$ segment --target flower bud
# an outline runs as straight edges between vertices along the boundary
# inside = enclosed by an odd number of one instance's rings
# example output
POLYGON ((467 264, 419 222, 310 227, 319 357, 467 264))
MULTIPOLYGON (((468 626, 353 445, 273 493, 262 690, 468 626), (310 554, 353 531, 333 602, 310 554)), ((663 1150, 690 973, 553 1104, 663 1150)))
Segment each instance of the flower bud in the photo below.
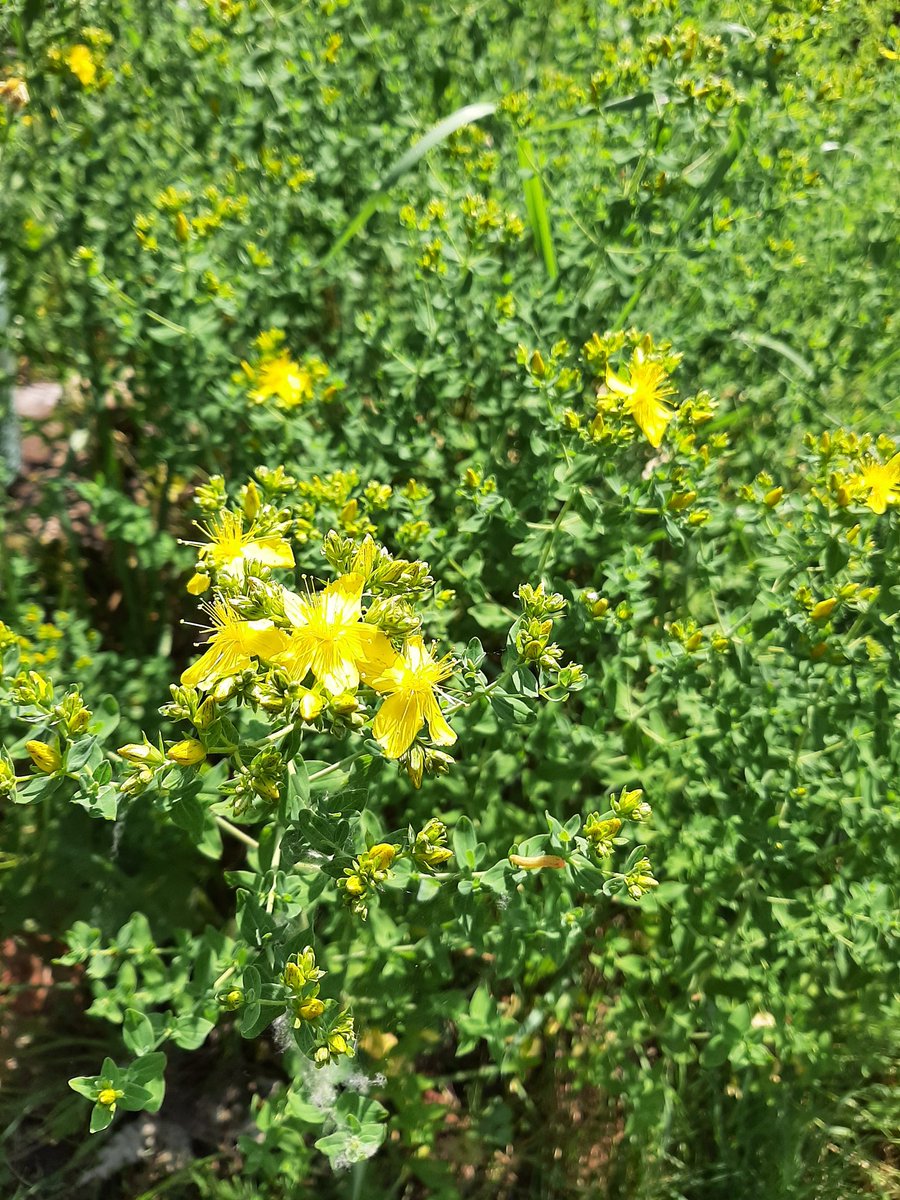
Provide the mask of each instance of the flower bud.
POLYGON ((670 498, 667 504, 667 508, 672 511, 680 512, 691 505, 697 498, 697 492, 692 490, 675 494, 670 498))
POLYGON ((38 770, 46 774, 51 774, 59 770, 62 764, 62 759, 57 749, 42 741, 32 740, 27 742, 25 748, 38 770))
POLYGON ((509 861, 515 867, 526 870, 535 870, 547 868, 554 869, 564 869, 567 865, 566 861, 561 857, 553 855, 522 856, 514 854, 509 854, 509 861))
POLYGON ((831 597, 818 602, 812 609, 810 615, 811 619, 815 622, 822 622, 828 619, 838 603, 837 597, 831 597))
POLYGON ((175 234, 178 241, 182 243, 187 242, 190 236, 190 225, 184 213, 179 211, 175 217, 175 234))
POLYGON ((325 1006, 324 1002, 316 998, 311 998, 300 1003, 295 1009, 297 1017, 304 1021, 312 1022, 317 1020, 321 1017, 325 1010, 325 1006))
POLYGON ((768 507, 773 508, 780 502, 784 494, 784 488, 779 486, 768 491, 764 497, 764 502, 768 507))
POLYGON ((17 781, 14 769, 11 762, 0 753, 0 799, 10 798, 15 796, 17 781))
POLYGON ((261 503, 258 489, 254 481, 251 480, 246 486, 243 497, 243 510, 245 515, 250 521, 254 520, 259 511, 261 503))
POLYGON ((196 765, 204 761, 206 757, 206 750, 202 743, 192 737, 178 742, 169 748, 166 757, 180 766, 184 767, 196 765))
POLYGON ((143 765, 158 766, 164 762, 163 756, 158 749, 146 742, 135 744, 128 744, 118 749, 117 753, 128 762, 134 765, 143 765))
POLYGON ((397 847, 386 843, 381 843, 373 846, 367 851, 365 856, 366 860, 380 870, 388 870, 392 864, 397 853, 397 847))
POLYGON ((115 1109, 117 1100, 125 1094, 121 1090, 117 1090, 111 1087, 107 1087, 100 1090, 97 1097, 97 1102, 103 1106, 111 1109, 115 1109))

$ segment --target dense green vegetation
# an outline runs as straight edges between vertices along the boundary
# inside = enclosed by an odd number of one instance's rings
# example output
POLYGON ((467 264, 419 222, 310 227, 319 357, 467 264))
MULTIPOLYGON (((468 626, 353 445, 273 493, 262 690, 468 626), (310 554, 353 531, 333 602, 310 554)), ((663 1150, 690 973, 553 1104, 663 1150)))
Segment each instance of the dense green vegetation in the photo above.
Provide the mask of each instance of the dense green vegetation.
POLYGON ((3 462, 0 671, 1 1186, 13 1197, 352 1197, 852 1200, 897 1190, 897 700, 900 693, 896 137, 900 28, 884 0, 777 5, 645 0, 415 4, 393 0, 5 1, 0 22, 0 346, 22 381, 60 380, 64 397, 47 424, 23 431, 48 443, 17 475, 3 462))

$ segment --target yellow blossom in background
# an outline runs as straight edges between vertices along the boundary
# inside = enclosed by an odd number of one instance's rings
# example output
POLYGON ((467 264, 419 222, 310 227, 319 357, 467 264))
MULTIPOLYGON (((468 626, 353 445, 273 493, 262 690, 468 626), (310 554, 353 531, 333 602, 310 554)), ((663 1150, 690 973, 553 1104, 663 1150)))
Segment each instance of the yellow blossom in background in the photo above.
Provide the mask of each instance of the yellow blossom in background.
POLYGON ((71 47, 69 51, 64 55, 64 61, 71 71, 78 79, 82 86, 86 87, 93 83, 97 74, 97 66, 90 49, 82 42, 71 47))
POLYGON ((29 103, 30 98, 27 86, 22 78, 12 77, 0 83, 0 100, 5 101, 12 109, 21 109, 29 103))
POLYGON ((639 347, 634 350, 629 369, 629 378, 623 379, 607 367, 606 384, 611 391, 625 398, 626 411, 631 415, 652 446, 658 449, 666 429, 674 414, 664 400, 676 390, 669 385, 667 372, 661 363, 647 360, 643 350, 639 347))
POLYGON ((373 733, 388 758, 398 758, 410 748, 426 721, 431 739, 438 747, 455 744, 456 736, 443 715, 436 694, 437 686, 452 673, 453 665, 449 657, 436 660, 418 636, 409 640, 402 656, 396 656, 394 662, 371 682, 374 688, 388 697, 381 706, 373 724, 373 733))
POLYGON ((313 380, 310 371, 296 362, 286 351, 264 363, 258 370, 256 386, 250 394, 251 399, 257 403, 262 403, 271 398, 278 399, 285 408, 297 407, 313 398, 313 380))
POLYGON ((863 464, 860 472, 852 477, 850 484, 861 500, 876 514, 884 514, 888 505, 900 501, 900 452, 884 464, 870 458, 863 464))
POLYGON ((225 511, 218 519, 211 521, 206 531, 210 539, 208 557, 217 569, 233 569, 245 563, 254 563, 265 567, 288 568, 294 567, 294 556, 289 544, 282 536, 275 534, 257 536, 254 524, 244 533, 241 514, 225 511))
POLYGON ((286 647, 287 637, 268 620, 247 621, 242 619, 223 601, 217 601, 208 608, 213 624, 209 634, 209 647, 200 659, 182 673, 181 682, 183 686, 203 688, 253 666, 254 657, 268 662, 286 647))
POLYGON ((342 576, 318 593, 308 592, 304 597, 286 590, 284 596, 285 612, 293 628, 286 647, 277 660, 295 680, 302 681, 310 671, 326 690, 335 696, 357 688, 361 678, 369 679, 396 655, 383 633, 363 620, 362 609, 363 576, 354 573, 342 576))

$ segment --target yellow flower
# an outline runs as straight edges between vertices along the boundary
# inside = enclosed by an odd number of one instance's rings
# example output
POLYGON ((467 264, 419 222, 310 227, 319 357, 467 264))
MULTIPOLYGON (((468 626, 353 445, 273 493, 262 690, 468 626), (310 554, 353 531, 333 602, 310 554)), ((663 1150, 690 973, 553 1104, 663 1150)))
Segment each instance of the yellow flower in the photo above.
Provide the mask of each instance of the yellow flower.
POLYGON ((249 621, 240 619, 224 601, 217 601, 208 609, 213 622, 209 638, 209 647, 197 662, 185 670, 181 677, 182 686, 203 688, 252 667, 254 657, 268 662, 285 648, 288 638, 268 620, 249 621))
POLYGON ((889 504, 896 503, 900 497, 897 493, 900 488, 900 452, 884 464, 870 458, 863 465, 859 474, 855 475, 851 481, 863 500, 874 513, 883 514, 889 504))
POLYGON ((302 681, 310 670, 321 685, 334 696, 357 689, 361 678, 370 682, 396 655, 382 631, 362 620, 363 575, 353 573, 342 576, 321 591, 301 596, 289 591, 284 592, 285 612, 293 628, 287 647, 277 658, 294 680, 302 681))
POLYGON ((675 389, 668 384, 668 375, 661 363, 646 360, 644 353, 640 348, 636 348, 632 357, 627 380, 621 378, 607 368, 606 382, 608 389, 625 398, 627 411, 633 418, 652 446, 658 448, 666 429, 674 414, 664 402, 664 398, 674 393, 675 389))
POLYGON ((298 406, 313 398, 313 382, 309 371, 302 367, 285 352, 269 360, 260 368, 257 380, 257 386, 250 394, 255 403, 261 403, 270 398, 277 398, 287 409, 298 406))
POLYGON ((437 686, 452 673, 453 665, 449 656, 436 661, 419 636, 408 640, 403 656, 396 656, 394 662, 372 681, 372 687, 388 696, 380 708, 373 724, 373 733, 388 758, 399 758, 410 748, 426 721, 431 739, 437 746, 449 746, 456 742, 456 736, 444 717, 436 695, 437 686))
POLYGON ((78 79, 82 86, 86 87, 93 83, 97 74, 97 67, 89 48, 83 44, 75 44, 64 57, 64 61, 71 71, 78 79))
POLYGON ((211 521, 206 531, 210 539, 208 556, 217 569, 233 569, 245 563, 255 563, 262 566, 289 568, 294 566, 294 556, 289 543, 279 535, 256 536, 253 524, 247 531, 243 532, 243 519, 240 514, 226 511, 216 520, 211 521))

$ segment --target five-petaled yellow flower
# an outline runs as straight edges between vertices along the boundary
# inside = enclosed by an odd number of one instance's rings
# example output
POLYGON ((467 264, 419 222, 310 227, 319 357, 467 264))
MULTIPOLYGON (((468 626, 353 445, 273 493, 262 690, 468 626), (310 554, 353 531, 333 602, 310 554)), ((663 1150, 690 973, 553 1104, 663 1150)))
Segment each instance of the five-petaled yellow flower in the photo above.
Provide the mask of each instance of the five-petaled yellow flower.
POLYGON ((289 544, 282 536, 275 534, 257 536, 254 524, 244 533, 241 514, 226 511, 217 519, 211 521, 207 531, 210 539, 209 558, 217 569, 232 569, 246 562, 274 568, 290 568, 294 566, 294 556, 289 544))
POLYGON ((86 87, 93 83, 97 74, 97 67, 89 47, 80 43, 71 47, 64 59, 69 69, 78 79, 82 86, 86 87))
POLYGON ((397 759, 410 748, 426 721, 431 739, 438 746, 449 746, 456 742, 456 735, 442 713, 436 693, 439 684, 452 673, 453 665, 449 656, 436 660, 419 636, 409 640, 402 656, 395 656, 394 662, 370 682, 374 689, 387 695, 376 716, 373 726, 373 734, 388 758, 397 759))
POLYGON ((204 688, 253 666, 254 657, 267 662, 284 650, 288 640, 286 634, 268 620, 249 621, 240 618, 225 601, 219 600, 207 608, 213 623, 209 633, 209 647, 198 660, 182 673, 181 682, 184 687, 204 688))
POLYGON ((259 370, 256 388, 251 393, 251 398, 258 403, 262 403, 267 399, 275 397, 287 408, 297 407, 313 397, 313 382, 309 371, 294 361, 286 351, 266 362, 259 370))
POLYGON ((361 678, 369 682, 397 656, 386 636, 374 626, 362 620, 362 594, 364 582, 362 574, 351 573, 342 576, 321 591, 301 596, 289 591, 284 592, 284 610, 293 628, 288 638, 288 645, 276 660, 300 683, 310 671, 318 682, 333 695, 355 690, 361 678))
POLYGON ((870 458, 863 464, 859 474, 854 476, 851 482, 860 494, 860 498, 877 514, 884 514, 888 505, 900 501, 900 453, 893 456, 887 463, 882 463, 870 458))
POLYGON ((673 394, 675 389, 669 385, 667 372, 661 363, 647 359, 642 349, 638 347, 634 351, 629 368, 629 379, 623 379, 607 368, 606 383, 608 388, 615 393, 624 397, 627 412, 631 415, 652 446, 658 449, 666 429, 675 412, 664 402, 665 398, 673 394))

